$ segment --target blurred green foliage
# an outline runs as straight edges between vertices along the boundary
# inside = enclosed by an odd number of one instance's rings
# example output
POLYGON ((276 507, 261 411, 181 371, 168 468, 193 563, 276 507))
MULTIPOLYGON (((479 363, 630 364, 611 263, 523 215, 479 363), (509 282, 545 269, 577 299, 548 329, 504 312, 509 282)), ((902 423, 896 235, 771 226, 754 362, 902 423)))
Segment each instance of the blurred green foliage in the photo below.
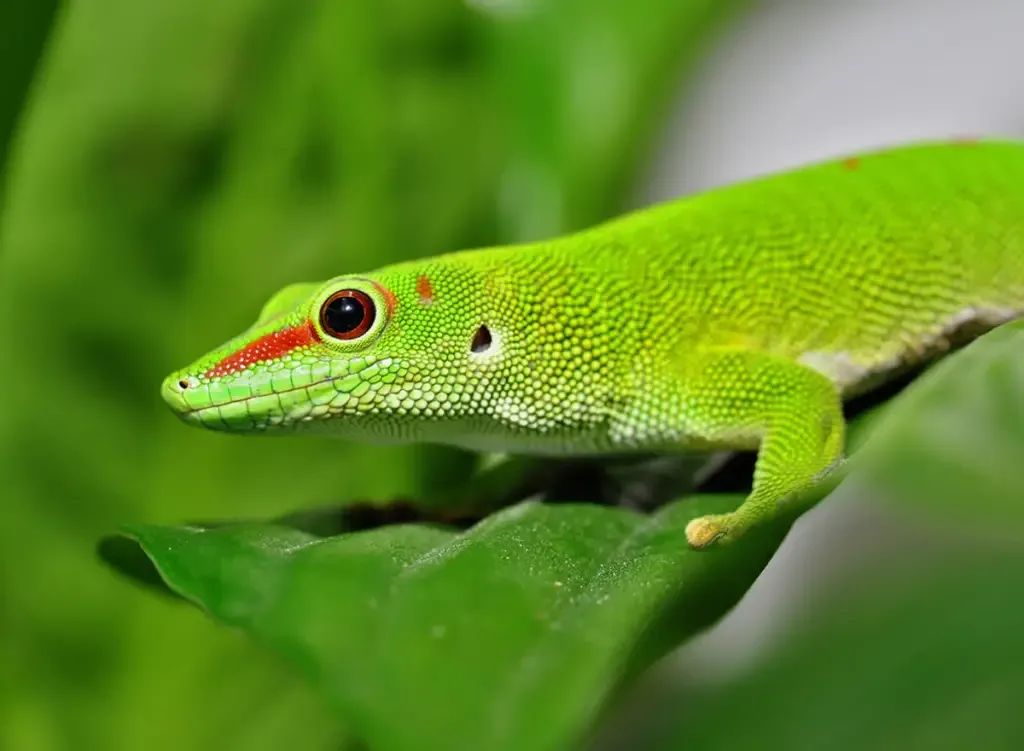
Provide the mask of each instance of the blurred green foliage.
POLYGON ((923 376, 911 391, 892 405, 878 422, 870 444, 856 459, 863 481, 886 491, 874 493, 902 513, 915 518, 931 518, 964 533, 1000 529, 1011 535, 1020 535, 1024 508, 1016 499, 1024 499, 1024 473, 1017 468, 1024 451, 1024 323, 1016 322, 1004 325, 970 344, 961 355, 943 360, 923 376))
MULTIPOLYGON (((247 324, 268 294, 287 283, 458 248, 545 234, 592 222, 615 209, 628 184, 629 171, 672 86, 714 22, 737 4, 710 0, 646 0, 525 4, 532 12, 515 13, 510 4, 445 0, 286 1, 98 0, 62 9, 9 159, 0 234, 0 351, 6 353, 0 373, 0 466, 5 502, 0 534, 0 657, 5 667, 0 696, 0 747, 20 749, 339 748, 347 734, 293 672, 236 632, 216 629, 196 611, 173 607, 111 577, 92 556, 95 540, 123 522, 170 523, 189 518, 270 516, 327 502, 413 495, 464 478, 472 461, 461 453, 414 447, 381 449, 331 441, 242 439, 188 430, 166 413, 156 390, 163 374, 247 324)), ((29 58, 5 46, 5 73, 29 58)), ((45 13, 45 5, 19 4, 20 11, 45 13)))
POLYGON ((959 751, 966 749, 1009 751, 1024 746, 1024 722, 1018 705, 1024 692, 1024 600, 1019 596, 1024 563, 1021 549, 992 551, 976 546, 965 556, 962 540, 947 537, 926 556, 917 555, 916 566, 872 566, 844 582, 844 591, 828 598, 811 610, 780 649, 742 679, 701 696, 687 696, 683 724, 656 745, 658 749, 716 751, 751 748, 808 751, 826 750, 959 751))
POLYGON ((0 201, 2 201, 6 159, 10 150, 10 145, 58 6, 57 0, 8 0, 0 10, 0 47, 3 51, 0 61, 0 201))

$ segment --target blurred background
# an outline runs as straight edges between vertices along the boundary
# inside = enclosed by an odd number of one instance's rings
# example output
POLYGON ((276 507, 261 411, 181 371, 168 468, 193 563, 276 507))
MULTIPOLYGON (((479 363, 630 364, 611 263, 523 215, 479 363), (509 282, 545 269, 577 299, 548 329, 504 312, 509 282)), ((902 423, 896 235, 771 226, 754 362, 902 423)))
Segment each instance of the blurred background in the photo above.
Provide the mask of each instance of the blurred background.
MULTIPOLYGON (((268 295, 283 285, 455 249, 548 236, 590 224, 628 208, 838 153, 933 136, 1020 133, 1024 124, 1022 5, 1011 0, 868 1, 596 0, 247 0, 98 0, 58 5, 23 108, 18 71, 28 71, 54 6, 28 0, 3 7, 1 128, 16 122, 4 165, 0 222, 0 493, 0 749, 340 748, 346 733, 288 667, 240 634, 217 627, 192 608, 174 606, 117 578, 94 558, 95 541, 123 523, 270 516, 324 503, 414 495, 465 476, 467 457, 440 449, 374 448, 328 441, 237 438, 186 429, 167 412, 156 389, 164 374, 247 325, 268 295)), ((855 498, 843 496, 807 515, 744 602, 718 628, 667 660, 662 669, 712 681, 733 674, 777 638, 838 570, 881 551, 851 541, 867 521, 855 498)))

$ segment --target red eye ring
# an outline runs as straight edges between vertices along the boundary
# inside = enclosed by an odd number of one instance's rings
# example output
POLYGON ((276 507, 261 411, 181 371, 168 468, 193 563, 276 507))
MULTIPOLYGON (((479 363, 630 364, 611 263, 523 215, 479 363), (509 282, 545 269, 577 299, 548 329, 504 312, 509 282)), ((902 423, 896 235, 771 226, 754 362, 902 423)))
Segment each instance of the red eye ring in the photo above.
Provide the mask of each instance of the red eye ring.
POLYGON ((322 304, 320 312, 320 324, 325 333, 338 340, 351 340, 361 337, 371 328, 376 318, 376 307, 371 297, 362 291, 354 289, 344 289, 334 293, 322 304))

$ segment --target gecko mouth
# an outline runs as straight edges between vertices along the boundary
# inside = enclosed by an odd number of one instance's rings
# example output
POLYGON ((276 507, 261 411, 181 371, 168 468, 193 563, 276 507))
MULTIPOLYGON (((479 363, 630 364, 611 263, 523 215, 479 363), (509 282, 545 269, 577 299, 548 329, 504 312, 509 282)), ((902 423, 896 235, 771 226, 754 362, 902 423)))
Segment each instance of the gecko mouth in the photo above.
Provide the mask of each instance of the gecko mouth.
POLYGON ((161 392, 164 400, 182 421, 213 430, 228 432, 255 432, 288 427, 363 410, 390 389, 383 382, 400 367, 389 358, 377 361, 351 361, 344 373, 299 385, 277 384, 278 388, 272 388, 267 380, 229 386, 217 381, 204 383, 194 376, 178 373, 165 378, 161 392), (231 389, 244 389, 242 394, 231 395, 231 389), (243 393, 251 389, 262 393, 243 393))
MULTIPOLYGON (((189 407, 184 401, 181 392, 172 387, 164 389, 164 399, 181 419, 188 423, 216 430, 235 432, 250 430, 265 430, 271 427, 287 427, 308 418, 313 420, 313 410, 317 405, 313 389, 331 384, 332 397, 338 393, 333 386, 333 379, 329 379, 302 386, 294 386, 270 393, 256 394, 205 407, 189 407)), ((325 410, 321 415, 326 416, 330 410, 325 410)))
POLYGON ((332 402, 341 407, 348 395, 334 388, 334 379, 326 379, 309 385, 290 387, 273 393, 253 395, 204 406, 189 406, 178 383, 167 383, 162 391, 163 398, 180 419, 188 423, 214 430, 229 432, 260 431, 271 428, 286 427, 302 421, 310 422, 317 416, 326 416, 331 413, 332 402), (321 406, 326 407, 321 410, 315 409, 321 406))

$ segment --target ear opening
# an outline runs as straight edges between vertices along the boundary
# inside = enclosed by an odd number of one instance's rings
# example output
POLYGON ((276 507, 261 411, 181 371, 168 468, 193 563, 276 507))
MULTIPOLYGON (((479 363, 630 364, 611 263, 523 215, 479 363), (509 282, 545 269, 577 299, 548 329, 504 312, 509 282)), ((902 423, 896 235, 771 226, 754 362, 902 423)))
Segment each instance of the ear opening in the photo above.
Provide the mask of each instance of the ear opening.
POLYGON ((477 330, 471 343, 471 351, 478 354, 487 351, 490 347, 493 341, 491 333, 486 325, 481 325, 477 330))

